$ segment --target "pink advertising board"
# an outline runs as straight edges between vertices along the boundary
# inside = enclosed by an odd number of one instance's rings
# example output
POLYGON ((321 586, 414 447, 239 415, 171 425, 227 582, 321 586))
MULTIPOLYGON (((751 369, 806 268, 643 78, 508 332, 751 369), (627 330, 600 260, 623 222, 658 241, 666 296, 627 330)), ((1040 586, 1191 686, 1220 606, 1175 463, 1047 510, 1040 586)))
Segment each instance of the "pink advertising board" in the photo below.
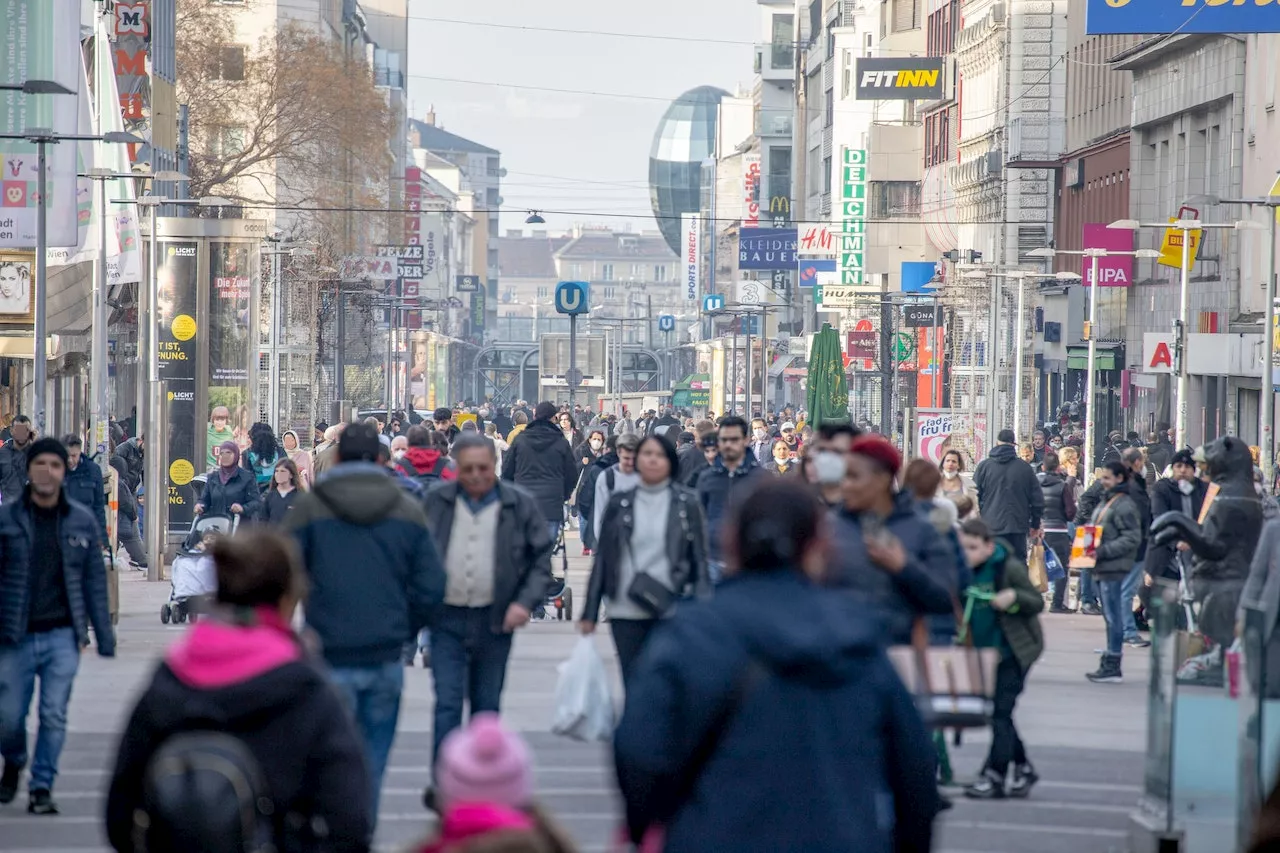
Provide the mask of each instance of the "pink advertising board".
POLYGON ((939 463, 946 450, 958 449, 965 458, 968 471, 986 456, 988 442, 986 414, 940 408, 920 408, 915 410, 914 454, 935 464, 939 463))
MULTIPOLYGON (((1112 229, 1101 223, 1087 223, 1083 225, 1082 244, 1084 248, 1101 248, 1109 250, 1129 252, 1133 250, 1134 231, 1124 229, 1112 229)), ((1099 285, 1105 287, 1128 287, 1132 285, 1133 271, 1133 257, 1129 255, 1098 257, 1099 285)), ((1086 285, 1091 285, 1093 258, 1083 257, 1081 274, 1086 285)))

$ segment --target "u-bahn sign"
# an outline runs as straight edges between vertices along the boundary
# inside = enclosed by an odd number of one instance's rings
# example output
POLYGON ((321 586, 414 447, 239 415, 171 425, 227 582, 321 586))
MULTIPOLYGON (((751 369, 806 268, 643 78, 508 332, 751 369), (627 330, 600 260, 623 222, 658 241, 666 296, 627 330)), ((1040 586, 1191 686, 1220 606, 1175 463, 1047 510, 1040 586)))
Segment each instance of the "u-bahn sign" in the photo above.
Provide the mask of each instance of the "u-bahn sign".
POLYGON ((1211 34, 1234 33, 1280 33, 1280 12, 1272 0, 1164 0, 1086 0, 1086 34, 1211 34))

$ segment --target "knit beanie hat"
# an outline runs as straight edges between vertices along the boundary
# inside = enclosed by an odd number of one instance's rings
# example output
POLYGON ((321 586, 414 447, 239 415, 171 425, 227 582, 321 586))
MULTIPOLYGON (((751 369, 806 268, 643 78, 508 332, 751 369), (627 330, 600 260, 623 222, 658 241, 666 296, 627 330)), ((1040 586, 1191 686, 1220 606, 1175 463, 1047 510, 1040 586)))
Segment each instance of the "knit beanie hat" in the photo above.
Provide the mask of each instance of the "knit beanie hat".
POLYGON ((28 471, 33 461, 39 456, 45 454, 52 454, 58 456, 65 466, 68 461, 68 451, 60 440, 50 437, 44 437, 36 440, 29 446, 26 459, 28 471))
POLYGON ((902 458, 900 452, 886 439, 878 435, 865 435, 857 437, 852 443, 848 452, 865 456, 874 460, 892 475, 896 476, 902 465, 902 458))
POLYGON ((533 779, 531 759, 527 747, 521 738, 504 727, 496 714, 486 712, 474 715, 467 726, 451 732, 444 740, 436 772, 438 789, 442 804, 447 809, 457 803, 494 803, 518 809, 526 807, 532 799, 533 779))

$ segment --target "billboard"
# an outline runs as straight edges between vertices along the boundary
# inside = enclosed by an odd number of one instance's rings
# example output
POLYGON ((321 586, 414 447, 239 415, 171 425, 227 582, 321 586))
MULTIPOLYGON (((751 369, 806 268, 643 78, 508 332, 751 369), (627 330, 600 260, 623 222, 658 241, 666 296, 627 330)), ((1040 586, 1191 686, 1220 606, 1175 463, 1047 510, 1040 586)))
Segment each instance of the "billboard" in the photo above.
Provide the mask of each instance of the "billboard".
POLYGON ((197 442, 197 424, 205 424, 204 419, 196 416, 197 353, 200 330, 197 325, 198 307, 198 240, 162 242, 159 246, 160 262, 157 267, 158 298, 156 307, 158 364, 160 378, 166 384, 165 401, 168 408, 167 460, 169 519, 170 530, 187 530, 193 518, 195 495, 189 486, 196 473, 204 471, 217 464, 200 453, 204 443, 211 442, 216 445, 222 438, 216 434, 211 419, 205 427, 206 441, 197 442))
MULTIPOLYGON (((28 80, 50 80, 77 94, 82 89, 83 73, 79 36, 80 4, 76 0, 8 0, 0 35, 0 52, 7 60, 0 68, 0 84, 19 87, 28 80)), ((37 243, 38 145, 22 140, 0 140, 0 248, 34 249, 37 243)), ((73 144, 46 145, 47 247, 73 247, 78 244, 77 207, 77 146, 73 144)), ((74 135, 89 129, 79 127, 79 98, 75 95, 27 95, 19 91, 6 91, 2 97, 4 108, 0 123, 0 134, 20 134, 32 128, 46 128, 57 134, 74 135)))
POLYGON ((739 270, 772 270, 795 269, 797 265, 797 230, 793 228, 759 228, 743 229, 739 236, 739 270))
POLYGON ((743 177, 742 189, 743 193, 743 208, 742 229, 757 228, 760 224, 759 220, 760 216, 759 193, 761 182, 761 155, 757 153, 744 153, 741 158, 743 177))
POLYGON ((914 445, 917 456, 938 465, 943 455, 950 449, 959 450, 966 461, 966 468, 971 470, 974 465, 984 457, 988 443, 986 415, 941 408, 919 408, 915 413, 914 445))
MULTIPOLYGON (((1082 245, 1085 249, 1100 248, 1112 251, 1132 252, 1135 233, 1131 230, 1108 228, 1106 224, 1094 223, 1084 223, 1082 231, 1082 245)), ((1115 255, 1097 258, 1099 286, 1108 287, 1130 287, 1133 279, 1133 255, 1115 255)), ((1094 285, 1092 279, 1094 258, 1083 257, 1081 273, 1085 284, 1089 286, 1094 285)))
POLYGON ((944 59, 937 57, 878 58, 861 57, 856 59, 856 98, 860 100, 931 100, 940 99, 944 96, 943 75, 944 59))
POLYGON ((1228 3, 1223 0, 1086 0, 1086 33, 1091 35, 1120 34, 1158 35, 1185 34, 1270 33, 1280 32, 1280 16, 1268 0, 1254 0, 1248 3, 1238 0, 1228 3))

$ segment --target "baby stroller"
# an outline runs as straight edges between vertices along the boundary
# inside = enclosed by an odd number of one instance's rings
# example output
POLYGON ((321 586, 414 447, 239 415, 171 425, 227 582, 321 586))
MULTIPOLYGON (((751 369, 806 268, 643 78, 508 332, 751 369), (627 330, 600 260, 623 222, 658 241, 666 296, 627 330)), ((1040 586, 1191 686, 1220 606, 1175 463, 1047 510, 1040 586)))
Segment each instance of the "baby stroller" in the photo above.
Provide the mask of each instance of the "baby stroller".
POLYGON ((559 529, 557 540, 553 547, 550 557, 552 569, 552 582, 548 589, 544 606, 538 608, 535 617, 540 619, 546 617, 546 607, 554 607, 557 620, 572 621, 574 613, 572 591, 567 582, 567 551, 565 541, 565 532, 562 524, 559 529), (555 569, 557 564, 561 570, 560 575, 556 576, 555 569))
POLYGON ((206 552, 205 539, 211 535, 232 535, 238 524, 238 516, 214 515, 205 514, 196 517, 173 562, 170 599, 162 606, 160 615, 162 624, 174 623, 179 625, 192 617, 197 602, 211 598, 217 589, 216 574, 212 559, 206 552))

